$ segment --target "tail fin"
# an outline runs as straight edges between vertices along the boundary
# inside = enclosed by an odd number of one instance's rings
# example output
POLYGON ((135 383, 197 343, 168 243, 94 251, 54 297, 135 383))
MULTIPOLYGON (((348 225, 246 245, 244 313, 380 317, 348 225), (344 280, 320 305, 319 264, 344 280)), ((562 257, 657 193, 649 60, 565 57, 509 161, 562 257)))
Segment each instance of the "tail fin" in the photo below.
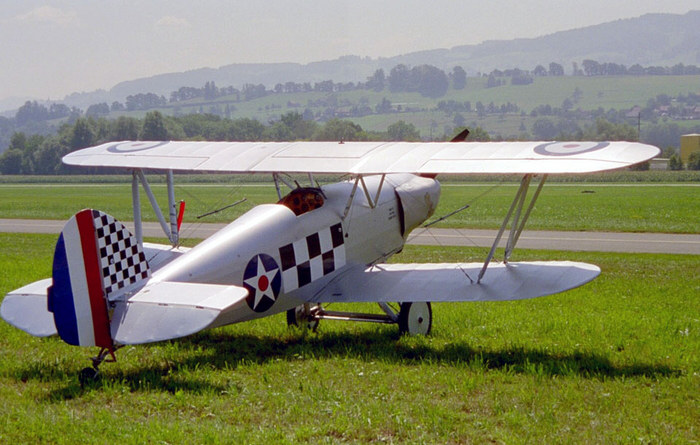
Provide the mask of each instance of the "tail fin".
POLYGON ((150 276, 150 270, 143 251, 135 238, 126 227, 109 215, 96 210, 86 209, 73 216, 65 225, 56 246, 52 272, 53 283, 48 292, 48 308, 54 315, 54 321, 59 335, 68 344, 83 346, 97 346, 113 350, 113 343, 110 331, 109 298, 138 286, 150 276))

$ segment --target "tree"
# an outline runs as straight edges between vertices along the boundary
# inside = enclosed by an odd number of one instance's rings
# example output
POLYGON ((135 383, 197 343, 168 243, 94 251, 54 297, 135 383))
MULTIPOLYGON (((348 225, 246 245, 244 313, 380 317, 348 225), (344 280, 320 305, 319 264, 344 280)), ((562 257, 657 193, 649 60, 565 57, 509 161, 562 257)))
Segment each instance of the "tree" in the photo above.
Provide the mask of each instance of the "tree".
POLYGON ((57 138, 53 138, 47 141, 34 153, 35 167, 35 174, 56 174, 61 165, 61 156, 65 150, 65 149, 59 142, 57 138))
MULTIPOLYGON (((488 132, 481 127, 478 126, 470 130, 470 133, 468 137, 468 141, 483 142, 488 142, 492 140, 488 132)), ((455 135, 459 133, 457 132, 455 135)))
POLYGON ((674 154, 669 157, 668 166, 668 170, 678 171, 683 169, 683 165, 682 161, 678 155, 674 153, 674 154))
POLYGON ((586 76, 592 76, 601 75, 601 64, 596 61, 589 59, 587 59, 582 62, 584 72, 586 76))
POLYGON ((392 93, 399 92, 408 91, 410 75, 410 72, 407 66, 403 64, 399 64, 392 68, 389 75, 388 80, 389 88, 392 93))
POLYGON ((7 149, 0 157, 0 173, 5 175, 21 174, 22 159, 23 158, 22 151, 18 149, 7 149))
POLYGON ((130 140, 134 140, 138 139, 138 122, 136 119, 122 116, 115 121, 114 128, 112 138, 118 141, 130 140))
POLYGON ((541 65, 537 65, 533 71, 533 75, 540 77, 543 77, 548 75, 548 73, 546 69, 541 65))
POLYGON ((687 166, 687 169, 690 170, 696 170, 694 171, 700 170, 700 152, 694 152, 689 155, 687 166))
POLYGON ((390 141, 420 141, 420 133, 415 127, 412 123, 407 123, 401 120, 392 124, 387 128, 387 133, 390 141))
POLYGON ((78 118, 75 123, 72 130, 71 141, 70 146, 72 150, 75 150, 88 147, 93 144, 94 135, 87 120, 83 118, 78 118))
POLYGON ((456 90, 463 90, 466 86, 467 78, 465 70, 460 66, 454 66, 453 70, 451 75, 453 87, 456 90))
POLYGON ((562 65, 554 62, 549 63, 549 75, 552 76, 563 76, 564 74, 564 69, 562 65))
POLYGON ((533 83, 534 81, 533 77, 526 73, 521 71, 520 71, 516 73, 511 77, 511 84, 514 85, 528 85, 533 83))
POLYGON ((385 74, 383 69, 377 69, 372 76, 368 77, 365 86, 368 89, 374 90, 375 92, 379 92, 383 90, 385 86, 386 78, 385 74))
POLYGON ((204 99, 208 100, 212 100, 218 97, 219 95, 219 90, 216 86, 214 81, 210 81, 212 82, 206 82, 205 84, 203 93, 204 99))
POLYGON ((30 122, 46 121, 49 117, 49 112, 47 108, 35 101, 27 101, 24 105, 19 108, 15 116, 16 125, 20 127, 25 125, 30 122))
POLYGON ((540 140, 553 140, 556 136, 558 132, 555 124, 548 118, 540 118, 535 121, 532 128, 532 132, 535 137, 540 140))
POLYGON ((375 108, 377 114, 384 114, 391 113, 393 110, 391 101, 384 97, 382 100, 375 108))
POLYGON ((110 113, 110 108, 108 104, 103 102, 104 103, 93 104, 89 106, 85 112, 86 116, 105 116, 110 113))
POLYGON ((322 141, 354 141, 367 140, 367 135, 360 126, 349 121, 337 119, 331 119, 313 135, 313 140, 322 141))
POLYGON ((163 141, 168 139, 168 133, 165 126, 163 115, 157 111, 153 111, 146 114, 143 124, 141 134, 141 139, 149 141, 163 141))
POLYGON ((449 87, 449 81, 445 72, 434 66, 430 65, 423 65, 411 69, 411 76, 416 85, 416 89, 422 96, 434 98, 440 97, 445 95, 449 87))

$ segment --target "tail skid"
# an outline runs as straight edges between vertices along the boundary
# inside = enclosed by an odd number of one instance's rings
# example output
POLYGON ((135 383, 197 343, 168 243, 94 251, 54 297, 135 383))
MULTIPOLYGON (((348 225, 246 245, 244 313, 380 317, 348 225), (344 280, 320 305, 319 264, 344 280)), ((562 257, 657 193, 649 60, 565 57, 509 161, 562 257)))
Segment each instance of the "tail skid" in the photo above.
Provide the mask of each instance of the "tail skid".
POLYGON ((97 346, 113 352, 114 344, 110 331, 110 301, 127 291, 142 286, 150 276, 150 269, 143 251, 136 239, 125 226, 107 214, 96 210, 86 209, 73 216, 65 225, 56 246, 53 267, 53 284, 48 290, 48 309, 53 313, 55 325, 60 337, 69 344, 83 346, 97 346))

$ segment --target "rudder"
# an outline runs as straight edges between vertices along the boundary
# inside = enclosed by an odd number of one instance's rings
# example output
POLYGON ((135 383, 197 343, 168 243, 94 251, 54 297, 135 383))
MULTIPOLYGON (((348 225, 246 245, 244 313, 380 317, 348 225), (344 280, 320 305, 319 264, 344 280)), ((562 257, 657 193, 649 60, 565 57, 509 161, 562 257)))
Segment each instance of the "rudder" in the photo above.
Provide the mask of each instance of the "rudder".
POLYGON ((111 216, 97 210, 85 209, 73 216, 66 224, 60 235, 55 249, 52 276, 53 282, 48 292, 48 308, 54 315, 54 320, 59 336, 69 344, 83 346, 97 346, 113 350, 113 343, 110 331, 109 298, 138 285, 150 276, 150 270, 143 251, 130 231, 111 216))

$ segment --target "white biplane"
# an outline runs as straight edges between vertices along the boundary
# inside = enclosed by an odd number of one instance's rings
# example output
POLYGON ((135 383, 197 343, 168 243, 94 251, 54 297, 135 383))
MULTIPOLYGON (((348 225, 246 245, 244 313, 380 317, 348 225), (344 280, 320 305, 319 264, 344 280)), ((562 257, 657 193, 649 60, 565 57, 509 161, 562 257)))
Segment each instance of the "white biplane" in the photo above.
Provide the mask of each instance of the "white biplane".
POLYGON ((175 339, 207 329, 287 311, 287 323, 309 327, 324 319, 397 323, 401 332, 428 334, 432 324, 431 302, 518 300, 548 295, 579 287, 600 275, 598 266, 575 262, 508 262, 547 175, 595 172, 622 168, 645 161, 659 154, 657 147, 631 142, 464 142, 466 131, 450 142, 277 142, 114 142, 73 152, 62 158, 67 165, 129 169, 132 173, 134 234, 108 214, 92 209, 81 210, 66 223, 56 245, 51 278, 33 283, 6 294, 0 312, 5 321, 35 336, 59 335, 68 344, 101 348, 91 367, 82 371, 81 378, 95 377, 98 366, 121 346, 175 339), (441 193, 437 174, 519 174, 523 179, 484 263, 434 264, 385 264, 386 259, 402 250, 410 232, 433 215, 441 193), (257 206, 193 248, 179 247, 179 225, 182 215, 174 196, 173 171, 272 174, 280 201, 257 206), (171 245, 143 243, 139 183, 145 191, 171 245), (144 175, 145 170, 166 172, 168 191, 168 220, 164 217, 144 175), (383 310, 382 315, 328 311, 323 305, 336 302, 377 302, 383 310), (346 174, 352 179, 323 186, 314 183, 312 174, 346 174), (491 265, 496 247, 510 225, 503 261, 491 265), (284 179, 286 174, 308 174, 310 185, 303 187, 284 179), (525 206, 532 177, 539 177, 539 185, 525 206), (292 190, 283 196, 283 182, 292 190))

